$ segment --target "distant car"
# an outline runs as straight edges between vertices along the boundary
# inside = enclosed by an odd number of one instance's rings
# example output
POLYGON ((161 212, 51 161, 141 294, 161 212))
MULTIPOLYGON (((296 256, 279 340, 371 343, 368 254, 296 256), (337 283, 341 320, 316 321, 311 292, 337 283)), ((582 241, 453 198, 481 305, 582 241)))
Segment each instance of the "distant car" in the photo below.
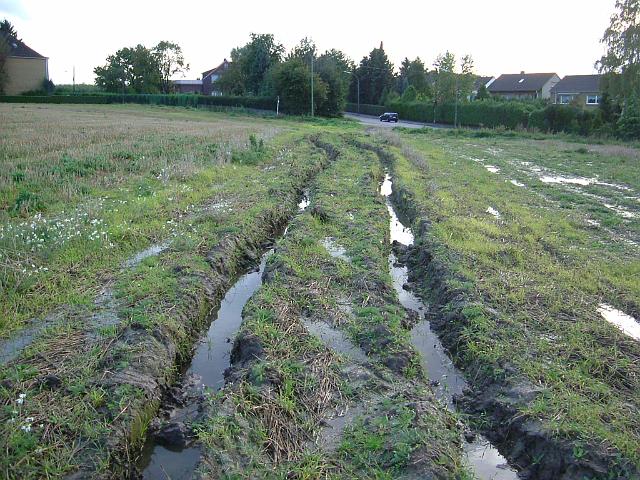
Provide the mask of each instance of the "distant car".
POLYGON ((386 121, 387 122, 393 122, 397 123, 398 121, 398 114, 396 113, 385 113, 379 117, 380 121, 382 122, 386 121))

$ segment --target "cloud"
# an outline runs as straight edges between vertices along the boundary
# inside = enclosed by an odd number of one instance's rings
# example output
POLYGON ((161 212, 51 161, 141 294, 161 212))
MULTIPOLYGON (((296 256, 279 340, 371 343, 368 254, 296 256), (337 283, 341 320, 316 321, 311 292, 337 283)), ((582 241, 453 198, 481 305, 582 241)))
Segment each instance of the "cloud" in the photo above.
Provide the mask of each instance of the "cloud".
POLYGON ((28 15, 26 10, 20 1, 21 0, 0 0, 0 14, 4 14, 13 16, 22 19, 27 19, 28 15))

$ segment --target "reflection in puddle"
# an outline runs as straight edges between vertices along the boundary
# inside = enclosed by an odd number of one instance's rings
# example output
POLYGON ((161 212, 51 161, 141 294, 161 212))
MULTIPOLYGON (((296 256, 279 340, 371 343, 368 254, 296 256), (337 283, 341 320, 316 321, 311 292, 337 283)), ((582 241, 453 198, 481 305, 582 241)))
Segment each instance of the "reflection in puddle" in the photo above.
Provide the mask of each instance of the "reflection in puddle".
POLYGON ((597 310, 602 316, 606 320, 617 327, 626 334, 635 339, 640 341, 640 324, 634 318, 619 310, 618 310, 611 306, 606 304, 600 304, 597 310))
POLYGON ((624 218, 630 219, 638 217, 638 214, 627 210, 619 206, 605 203, 603 205, 607 208, 613 211, 619 215, 624 218))
MULTIPOLYGON (((262 284, 262 277, 267 261, 274 250, 269 250, 262 258, 258 269, 245 274, 228 290, 212 320, 207 335, 200 340, 190 365, 184 378, 197 378, 202 389, 208 387, 216 391, 224 386, 224 372, 230 365, 230 356, 234 338, 242 322, 242 312, 245 305, 262 284)), ((191 478, 199 460, 200 449, 192 447, 169 450, 150 439, 139 461, 139 466, 143 471, 143 479, 168 478, 191 478), (164 472, 171 471, 183 476, 167 476, 164 472)), ((182 415, 188 418, 197 410, 198 396, 195 397, 173 413, 175 416, 182 415)))
POLYGON ((334 239, 330 237, 325 237, 321 242, 324 247, 331 256, 335 258, 341 259, 348 262, 352 262, 350 258, 346 253, 346 249, 343 247, 335 243, 334 239))
POLYGON ((581 185, 585 186, 595 184, 598 180, 594 178, 572 177, 553 176, 548 175, 540 177, 540 181, 544 183, 572 184, 581 185))
POLYGON ((132 268, 136 266, 141 263, 145 259, 157 255, 161 253, 169 247, 169 242, 165 242, 165 243, 153 245, 142 251, 136 254, 131 258, 124 263, 124 268, 132 268))
POLYGON ((496 166, 490 165, 485 165, 485 167, 488 171, 492 173, 496 173, 496 174, 500 172, 500 168, 496 166))
POLYGON ((511 183, 516 186, 521 187, 525 187, 525 184, 522 183, 516 180, 510 180, 511 183))
POLYGON ((201 452, 198 447, 193 447, 181 449, 171 449, 161 446, 156 445, 154 448, 152 445, 147 448, 153 448, 153 455, 149 452, 144 452, 150 455, 150 462, 144 472, 142 478, 145 480, 168 479, 175 480, 187 480, 192 479, 196 468, 200 458, 201 452))
MULTIPOLYGON (((430 380, 435 384, 437 397, 444 402, 451 410, 455 410, 454 397, 461 394, 466 386, 466 382, 461 372, 456 369, 436 334, 432 330, 429 323, 425 318, 426 307, 418 297, 404 288, 408 278, 408 267, 399 266, 395 255, 391 253, 388 261, 394 288, 401 304, 404 308, 417 314, 420 319, 411 332, 411 338, 414 348, 420 353, 421 363, 430 380)), ((477 436, 473 442, 464 442, 463 448, 466 462, 479 480, 518 480, 517 472, 508 465, 507 461, 489 441, 482 436, 477 436)), ((392 178, 387 174, 380 190, 380 194, 386 197, 386 204, 390 215, 391 243, 395 241, 407 246, 413 245, 414 237, 411 229, 401 223, 389 198, 392 193, 392 178)))
POLYGON ((472 442, 466 444, 466 452, 469 462, 474 468, 474 472, 479 479, 486 480, 510 480, 518 477, 508 464, 505 458, 484 438, 479 436, 472 442))
POLYGON ((301 212, 306 210, 310 204, 310 193, 308 189, 303 190, 302 198, 298 204, 298 210, 301 212))
POLYGON ((320 339, 325 346, 356 361, 363 362, 368 362, 366 354, 358 347, 353 344, 341 330, 332 327, 325 322, 319 321, 320 322, 303 321, 304 325, 310 333, 320 338, 320 339))
POLYGON ((258 269, 244 275, 228 290, 221 303, 218 311, 214 316, 206 336, 198 345, 186 376, 195 375, 201 378, 201 384, 216 390, 224 386, 224 371, 230 366, 230 355, 235 335, 242 321, 242 311, 247 302, 262 284, 262 276, 267 260, 274 250, 269 250, 262 258, 258 269))
POLYGON ((501 215, 497 210, 490 206, 490 207, 487 208, 486 212, 492 215, 497 218, 501 218, 501 215))

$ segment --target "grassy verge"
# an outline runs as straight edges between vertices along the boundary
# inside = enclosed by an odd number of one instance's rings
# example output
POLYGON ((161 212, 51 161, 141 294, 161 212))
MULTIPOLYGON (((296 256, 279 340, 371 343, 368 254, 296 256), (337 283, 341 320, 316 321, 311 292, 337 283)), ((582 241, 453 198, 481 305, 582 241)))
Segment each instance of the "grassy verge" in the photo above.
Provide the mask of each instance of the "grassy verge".
POLYGON ((341 153, 332 167, 320 175, 311 192, 311 208, 295 218, 269 261, 264 285, 245 308, 243 325, 234 345, 233 367, 224 390, 211 398, 207 419, 199 428, 199 437, 205 448, 205 475, 232 478, 396 478, 405 474, 434 478, 463 478, 466 474, 461 464, 460 433, 456 419, 434 400, 433 393, 423 382, 418 360, 408 341, 409 320, 396 300, 388 270, 388 213, 377 192, 381 169, 377 159, 334 137, 341 153), (332 332, 329 338, 316 334, 314 328, 332 332))
POLYGON ((434 323, 480 392, 471 408, 488 414, 486 427, 508 444, 516 461, 542 477, 571 474, 605 478, 637 474, 640 462, 636 416, 640 406, 639 343, 605 321, 596 310, 601 303, 611 304, 638 318, 640 291, 640 263, 638 253, 638 178, 632 174, 638 165, 638 153, 630 149, 614 150, 520 139, 472 138, 430 133, 421 135, 387 135, 380 141, 392 155, 397 186, 402 193, 397 200, 413 218, 420 237, 412 264, 414 280, 422 282, 424 293, 440 310, 434 323), (584 175, 595 180, 586 184, 543 181, 545 177, 575 178, 584 175))

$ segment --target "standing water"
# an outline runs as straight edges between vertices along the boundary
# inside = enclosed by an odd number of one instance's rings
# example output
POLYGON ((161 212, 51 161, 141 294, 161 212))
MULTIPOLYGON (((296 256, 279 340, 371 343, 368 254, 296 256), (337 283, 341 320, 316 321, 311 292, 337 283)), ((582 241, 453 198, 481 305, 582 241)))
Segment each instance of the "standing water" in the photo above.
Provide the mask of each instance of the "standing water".
MULTIPOLYGON (((389 266, 394 288, 403 307, 418 314, 420 320, 411 331, 412 344, 421 355, 421 363, 430 380, 436 387, 436 396, 447 405, 449 409, 455 410, 453 398, 462 393, 467 384, 462 374, 453 364, 437 336, 425 318, 426 307, 417 296, 403 288, 408 279, 408 267, 398 264, 395 254, 389 253, 389 266)), ((506 460, 486 438, 479 435, 471 442, 465 442, 464 449, 466 461, 480 480, 513 480, 518 478, 517 473, 508 465, 506 460)), ((414 233, 401 222, 390 199, 393 189, 390 175, 386 174, 379 193, 384 196, 390 217, 390 242, 396 241, 408 247, 414 244, 414 233)))
MULTIPOLYGON (((188 385, 193 384, 198 385, 196 395, 190 394, 186 402, 171 412, 169 421, 174 423, 188 424, 197 419, 199 407, 204 397, 206 388, 215 391, 224 387, 224 372, 230 365, 230 356, 234 338, 242 322, 242 311, 249 300, 262 284, 262 277, 269 257, 273 254, 274 250, 270 249, 262 257, 258 268, 243 275, 226 293, 217 312, 213 315, 208 333, 200 339, 190 365, 183 377, 183 384, 188 385)), ((198 445, 189 446, 185 441, 182 446, 167 447, 159 444, 150 436, 147 440, 138 464, 144 479, 191 479, 200 460, 201 452, 198 445)), ((304 211, 310 204, 308 191, 306 189, 298 206, 299 213, 304 211)))

